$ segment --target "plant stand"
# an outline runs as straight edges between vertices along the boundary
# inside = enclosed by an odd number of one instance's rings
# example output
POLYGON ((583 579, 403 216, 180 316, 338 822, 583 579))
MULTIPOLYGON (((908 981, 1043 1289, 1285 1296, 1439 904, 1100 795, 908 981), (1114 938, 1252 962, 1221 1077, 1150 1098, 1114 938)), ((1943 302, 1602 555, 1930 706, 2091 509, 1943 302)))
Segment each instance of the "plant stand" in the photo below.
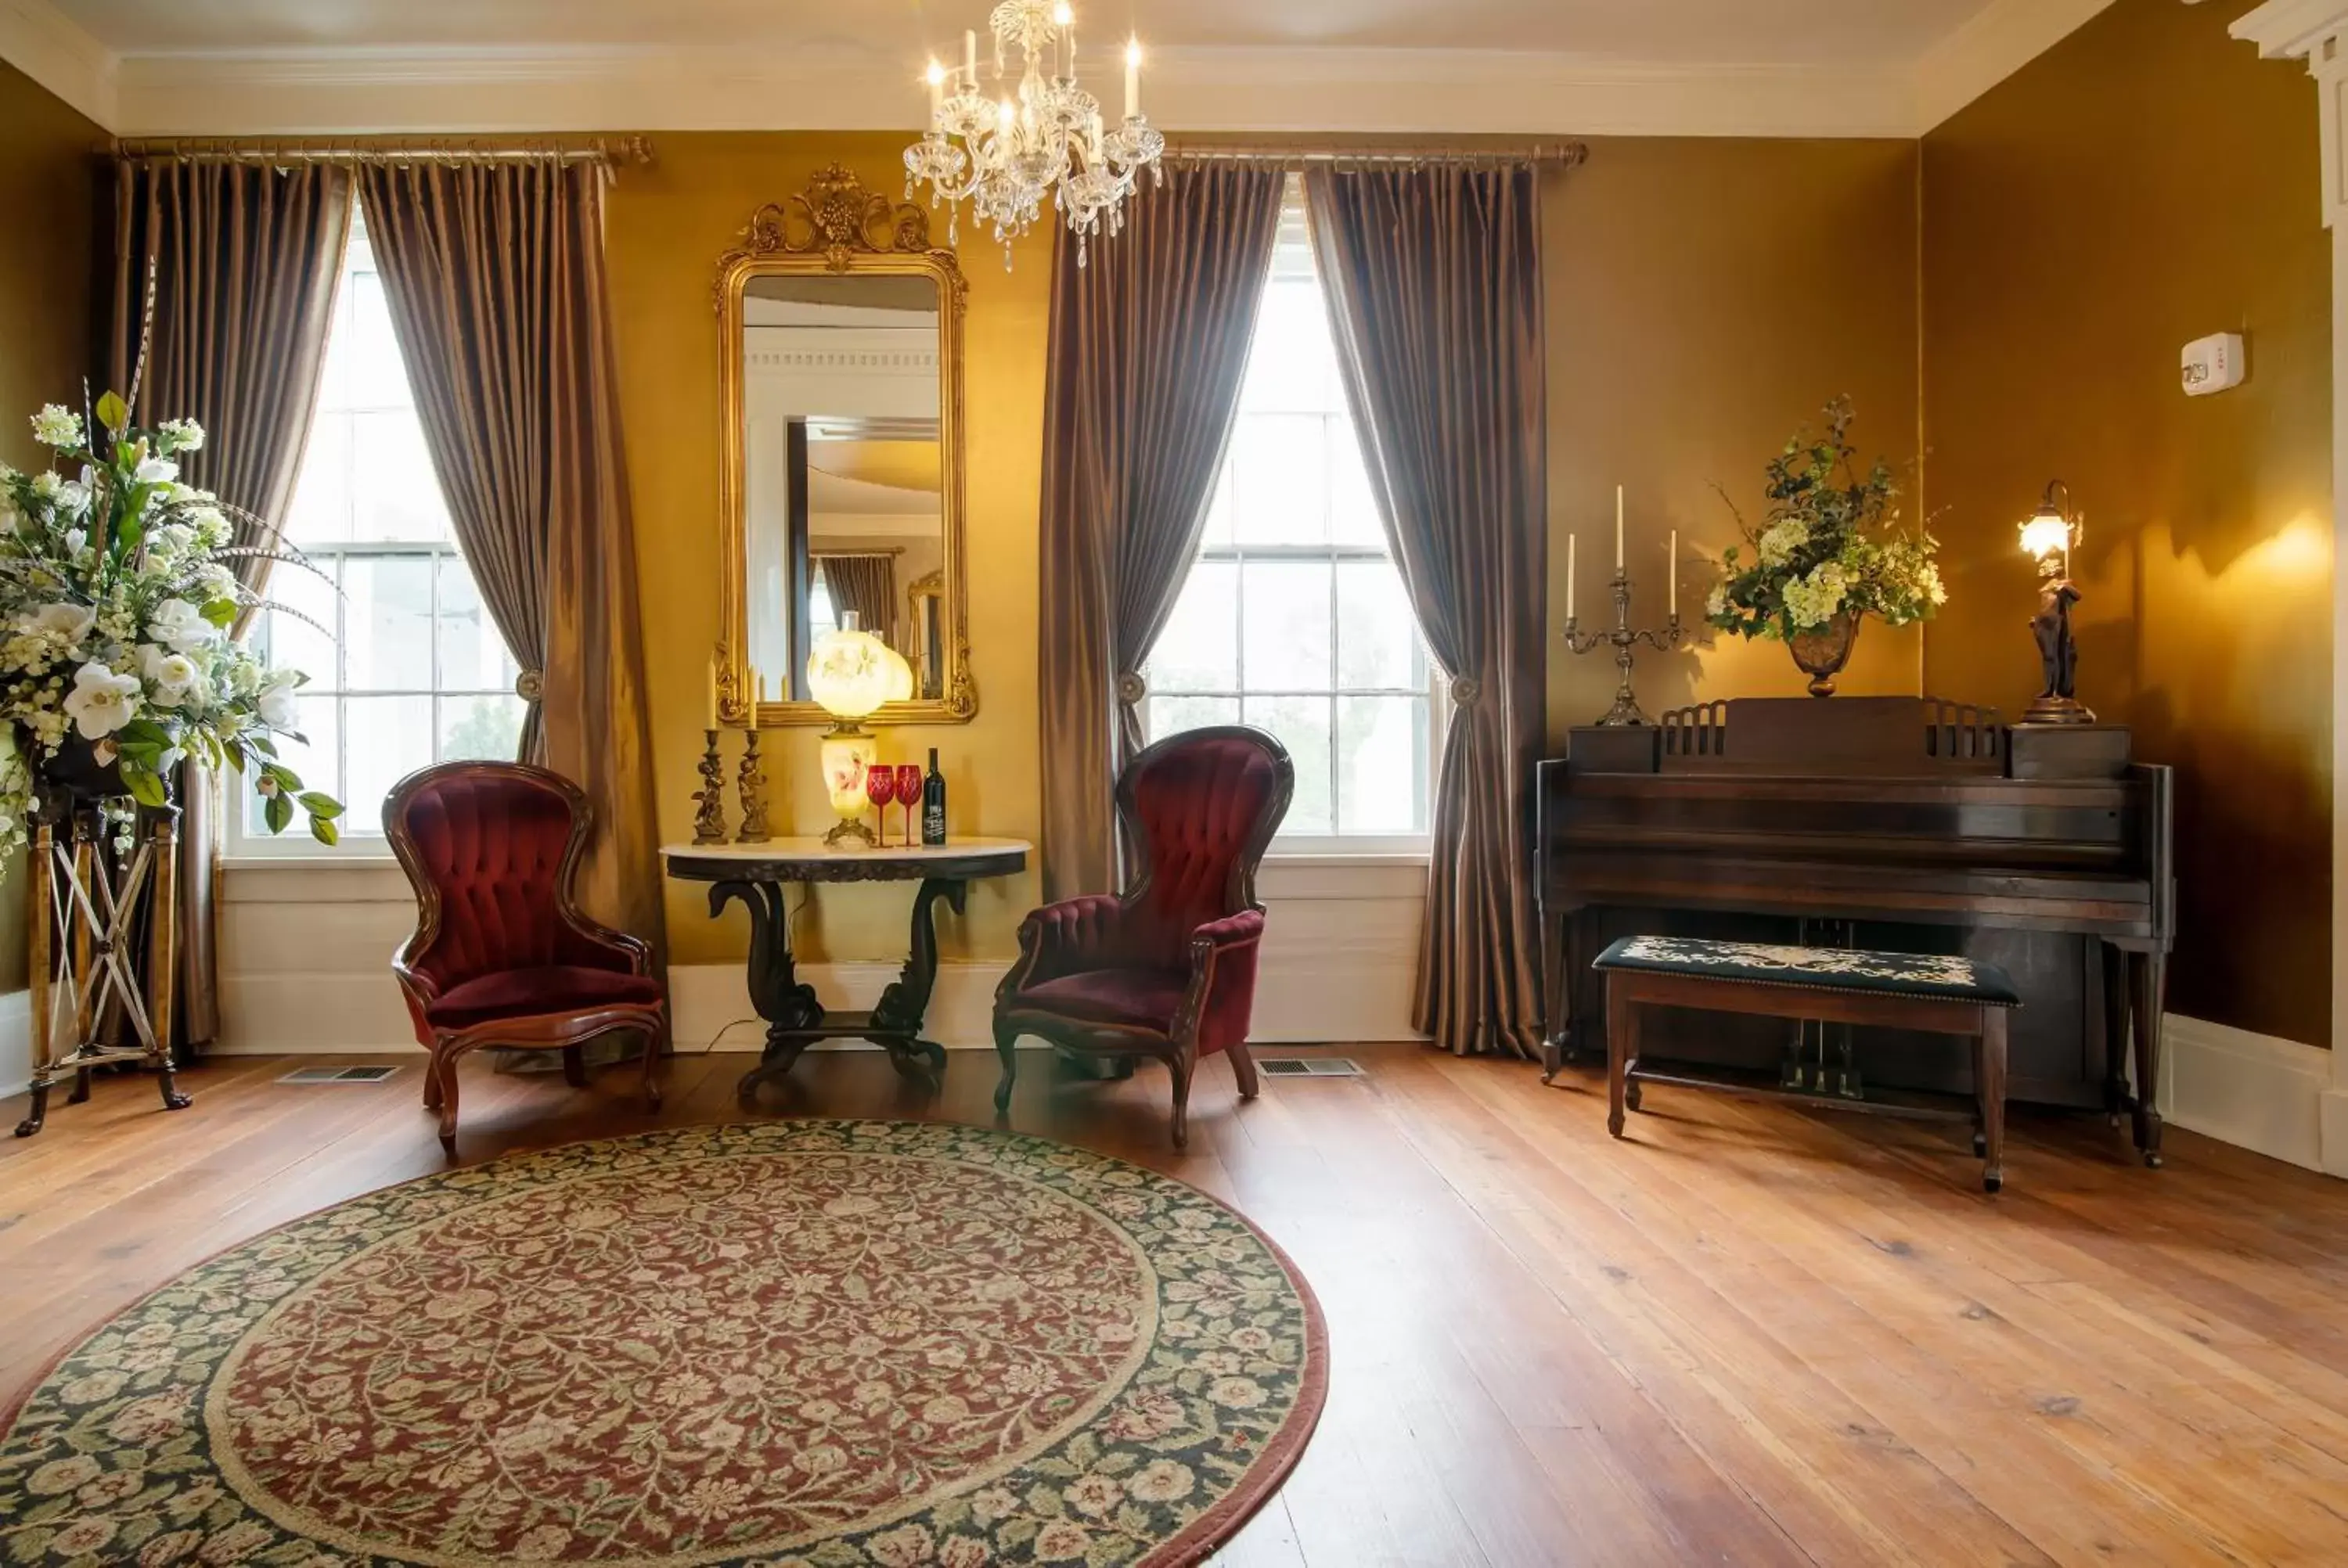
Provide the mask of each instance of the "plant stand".
POLYGON ((192 1102, 177 1089, 170 1049, 176 968, 176 808, 141 810, 130 858, 118 874, 108 869, 103 851, 106 823, 94 803, 76 799, 65 809, 65 837, 46 814, 34 826, 29 858, 32 924, 30 974, 34 1058, 29 1115, 15 1128, 19 1138, 42 1131, 52 1090, 70 1076, 74 1083, 67 1103, 81 1103, 89 1097, 92 1068, 135 1062, 156 1069, 165 1109, 184 1109, 192 1102), (133 966, 142 905, 154 912, 147 926, 148 980, 143 986, 133 966), (100 1036, 117 1009, 132 1033, 133 1044, 111 1044, 100 1036), (58 1050, 59 1011, 69 1007, 70 1044, 58 1050))

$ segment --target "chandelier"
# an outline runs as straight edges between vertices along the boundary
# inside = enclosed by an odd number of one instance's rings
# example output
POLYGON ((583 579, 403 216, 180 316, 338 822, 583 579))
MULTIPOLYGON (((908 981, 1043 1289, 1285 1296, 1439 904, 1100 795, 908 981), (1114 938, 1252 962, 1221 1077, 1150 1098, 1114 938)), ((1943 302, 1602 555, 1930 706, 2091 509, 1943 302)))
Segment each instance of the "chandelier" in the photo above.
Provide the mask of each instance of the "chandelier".
POLYGON ((906 150, 907 198, 926 184, 932 207, 942 201, 949 208, 949 239, 957 239, 962 206, 966 201, 1004 247, 1006 271, 1011 265, 1011 244, 1035 224, 1047 194, 1078 241, 1078 265, 1083 266, 1090 238, 1119 232, 1124 204, 1145 167, 1162 183, 1163 137, 1141 114, 1138 91, 1141 52, 1137 40, 1125 52, 1124 118, 1114 129, 1105 128, 1099 101, 1076 82, 1074 14, 1066 0, 1000 0, 988 17, 994 39, 993 93, 981 88, 976 33, 965 31, 963 64, 953 71, 933 60, 927 70, 931 104, 928 133, 906 150), (1008 68, 1015 55, 1019 68, 1014 86, 1008 68))

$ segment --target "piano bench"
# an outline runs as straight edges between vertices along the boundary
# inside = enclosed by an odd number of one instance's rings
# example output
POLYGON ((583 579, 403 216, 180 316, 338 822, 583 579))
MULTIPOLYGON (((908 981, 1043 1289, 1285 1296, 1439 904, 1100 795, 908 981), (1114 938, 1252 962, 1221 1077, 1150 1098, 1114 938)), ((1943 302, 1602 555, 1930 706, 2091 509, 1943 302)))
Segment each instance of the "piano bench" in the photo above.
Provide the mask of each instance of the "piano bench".
POLYGON ((1972 1121, 1987 1192, 2001 1190, 2009 1017, 2021 995, 2002 968, 1962 958, 1730 942, 1688 938, 1630 937, 1613 943, 1593 963, 1606 979, 1610 1132, 1623 1137, 1626 1109, 1637 1109, 1641 1083, 1654 1082, 1929 1120, 1972 1121), (1639 1054, 1640 1008, 1663 1006, 1806 1020, 1895 1028, 1971 1038, 1974 1043, 1976 1104, 1972 1111, 1947 1110, 1910 1100, 1837 1101, 1681 1067, 1643 1066, 1639 1054))

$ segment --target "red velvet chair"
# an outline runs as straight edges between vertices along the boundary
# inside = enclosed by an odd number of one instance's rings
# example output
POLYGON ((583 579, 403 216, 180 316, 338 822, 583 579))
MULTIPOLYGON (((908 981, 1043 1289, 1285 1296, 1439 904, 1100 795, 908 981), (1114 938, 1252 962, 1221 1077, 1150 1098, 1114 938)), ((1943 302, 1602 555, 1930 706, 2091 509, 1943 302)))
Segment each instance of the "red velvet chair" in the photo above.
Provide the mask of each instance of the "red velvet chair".
POLYGON ((660 1106, 659 1069, 669 1034, 664 987, 652 973, 649 945, 592 921, 573 903, 572 886, 592 827, 592 806, 577 785, 549 770, 518 764, 458 761, 421 770, 398 784, 384 807, 385 831, 418 897, 418 926, 392 962, 414 1020, 418 1041, 431 1051, 422 1098, 439 1116, 439 1140, 453 1155, 458 1103, 458 1060, 484 1045, 562 1050, 567 1081, 584 1085, 583 1043, 606 1032, 634 1031, 644 1035, 644 1093, 653 1108, 660 1106))
POLYGON ((1137 881, 1125 896, 1085 896, 1037 910, 1020 927, 1021 957, 997 991, 994 1030, 1004 1070, 995 1106, 1006 1112, 1016 1071, 1015 1041, 1026 1033, 1077 1053, 1107 1058, 1151 1057, 1168 1064, 1173 1085, 1173 1143, 1187 1146, 1187 1099, 1199 1060, 1220 1052, 1229 1054, 1242 1099, 1256 1096, 1257 1074, 1246 1049, 1264 914, 1254 895, 1254 876, 1293 794, 1294 769, 1282 743, 1262 731, 1233 725, 1185 732, 1149 746, 1125 772, 1117 788, 1117 815, 1140 861, 1137 881))

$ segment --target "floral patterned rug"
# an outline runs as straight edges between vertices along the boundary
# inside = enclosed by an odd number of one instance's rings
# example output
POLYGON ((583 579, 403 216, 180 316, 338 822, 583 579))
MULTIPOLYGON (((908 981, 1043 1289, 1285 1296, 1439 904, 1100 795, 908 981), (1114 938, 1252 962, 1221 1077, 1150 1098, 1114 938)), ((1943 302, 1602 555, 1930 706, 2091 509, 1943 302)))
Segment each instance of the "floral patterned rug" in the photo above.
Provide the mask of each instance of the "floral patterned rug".
POLYGON ((1327 1354, 1318 1307, 1291 1264, 1243 1219, 1190 1187, 1125 1163, 1040 1140, 948 1124, 805 1121, 684 1130, 581 1144, 435 1175, 343 1204, 242 1245, 168 1284, 71 1350, 0 1424, 0 1562, 99 1565, 602 1563, 835 1568, 1044 1563, 1166 1566, 1201 1561, 1277 1487, 1307 1440, 1323 1399, 1327 1354))

